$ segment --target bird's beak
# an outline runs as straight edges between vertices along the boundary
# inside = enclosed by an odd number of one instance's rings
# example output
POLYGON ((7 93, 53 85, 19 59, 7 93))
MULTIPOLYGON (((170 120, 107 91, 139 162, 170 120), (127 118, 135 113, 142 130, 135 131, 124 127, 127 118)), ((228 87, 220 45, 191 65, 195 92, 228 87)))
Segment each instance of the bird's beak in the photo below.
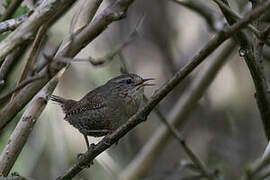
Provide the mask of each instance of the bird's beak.
POLYGON ((140 82, 135 85, 137 88, 138 86, 138 89, 145 86, 154 86, 155 84, 148 83, 144 83, 150 80, 155 80, 152 78, 147 78, 149 79, 144 79, 140 82))

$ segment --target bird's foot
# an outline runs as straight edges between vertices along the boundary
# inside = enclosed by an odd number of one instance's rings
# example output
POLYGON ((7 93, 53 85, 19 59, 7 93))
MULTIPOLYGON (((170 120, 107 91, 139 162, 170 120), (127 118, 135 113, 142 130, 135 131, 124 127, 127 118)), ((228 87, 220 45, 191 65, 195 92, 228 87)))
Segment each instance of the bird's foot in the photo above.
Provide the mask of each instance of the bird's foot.
POLYGON ((83 159, 85 159, 86 156, 85 153, 79 153, 77 156, 77 160, 79 163, 80 168, 84 169, 85 168, 90 168, 90 166, 94 164, 92 160, 90 163, 82 163, 83 159))
MULTIPOLYGON (((82 162, 86 157, 87 156, 87 152, 92 151, 92 150, 95 146, 95 144, 93 143, 89 145, 91 146, 88 147, 88 151, 85 153, 78 153, 77 156, 77 160, 78 162, 82 162)), ((89 168, 91 167, 89 166, 94 164, 92 160, 90 163, 85 163, 80 166, 82 168, 89 168)))

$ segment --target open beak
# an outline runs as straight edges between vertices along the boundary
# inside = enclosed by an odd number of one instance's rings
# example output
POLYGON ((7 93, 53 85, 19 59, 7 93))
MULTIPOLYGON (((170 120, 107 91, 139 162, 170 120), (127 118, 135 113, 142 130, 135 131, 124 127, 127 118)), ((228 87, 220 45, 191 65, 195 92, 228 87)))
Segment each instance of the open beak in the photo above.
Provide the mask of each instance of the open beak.
POLYGON ((144 79, 140 82, 136 84, 136 87, 138 87, 138 89, 145 86, 153 86, 156 84, 146 83, 146 82, 150 80, 155 80, 152 78, 147 78, 149 79, 144 79))

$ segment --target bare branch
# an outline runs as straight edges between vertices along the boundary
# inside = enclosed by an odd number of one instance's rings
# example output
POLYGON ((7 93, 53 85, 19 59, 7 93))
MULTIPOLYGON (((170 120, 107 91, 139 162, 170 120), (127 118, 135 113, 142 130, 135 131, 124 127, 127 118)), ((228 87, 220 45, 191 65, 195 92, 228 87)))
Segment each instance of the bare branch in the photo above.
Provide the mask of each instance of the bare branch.
POLYGON ((6 38, 2 41, 0 43, 0 61, 4 57, 13 49, 21 44, 26 40, 28 40, 33 37, 33 36, 41 25, 48 21, 52 15, 57 13, 58 11, 64 7, 68 6, 75 2, 72 0, 64 0, 60 1, 56 0, 50 0, 52 1, 47 1, 36 8, 35 12, 28 18, 28 20, 23 23, 14 31, 6 38))
POLYGON ((94 66, 98 66, 103 65, 108 63, 125 48, 136 38, 137 34, 137 25, 136 27, 124 41, 111 51, 104 55, 104 56, 97 58, 90 57, 86 59, 74 58, 64 57, 56 56, 55 59, 57 61, 67 63, 67 64, 73 62, 88 62, 92 64, 94 66))
POLYGON ((22 51, 24 50, 26 45, 24 44, 19 47, 18 47, 11 52, 5 59, 3 63, 0 68, 0 81, 4 82, 1 84, 0 85, 0 91, 1 91, 5 84, 6 77, 11 68, 13 64, 14 62, 15 64, 16 59, 20 57, 23 53, 22 51))
POLYGON ((170 124, 159 110, 158 105, 154 108, 154 111, 162 122, 167 128, 168 130, 178 142, 182 147, 188 156, 200 172, 202 176, 210 180, 214 180, 215 179, 215 175, 211 172, 210 172, 206 166, 196 155, 189 147, 186 143, 185 139, 184 138, 178 131, 173 124, 170 124))
POLYGON ((28 77, 30 78, 26 79, 16 86, 16 88, 9 92, 1 96, 0 97, 0 102, 4 101, 5 99, 10 97, 10 95, 11 97, 13 93, 21 89, 30 83, 31 83, 40 79, 44 78, 44 76, 36 75, 37 76, 28 77))
POLYGON ((84 0, 80 0, 80 4, 78 8, 78 9, 73 17, 70 28, 70 32, 71 34, 75 33, 79 31, 88 25, 92 20, 103 0, 90 0, 92 1, 84 0))
MULTIPOLYGON (((219 7, 226 11, 228 14, 237 20, 242 19, 242 18, 238 13, 234 11, 225 4, 220 0, 212 0, 215 2, 219 5, 219 7)), ((270 45, 270 41, 265 39, 265 37, 262 37, 262 32, 256 28, 256 27, 251 24, 250 23, 247 27, 248 29, 256 35, 256 37, 262 40, 265 40, 265 43, 268 45, 270 45)))
POLYGON ((11 176, 4 177, 0 177, 0 180, 34 180, 34 179, 22 176, 15 172, 16 173, 12 173, 11 176))
POLYGON ((22 23, 27 19, 28 15, 29 14, 26 14, 15 18, 6 20, 7 21, 0 22, 0 34, 4 32, 9 30, 13 30, 15 29, 22 23))
POLYGON ((258 159, 253 165, 248 168, 245 175, 246 175, 245 179, 251 180, 254 179, 259 180, 257 179, 262 179, 268 176, 269 176, 269 172, 267 172, 263 175, 258 178, 258 175, 260 175, 263 169, 270 165, 270 143, 268 143, 268 144, 262 157, 263 158, 258 159))
MULTIPOLYGON (((222 66, 229 57, 235 47, 235 42, 234 44, 231 40, 224 49, 209 65, 202 73, 196 81, 194 81, 190 88, 191 89, 186 90, 185 94, 177 103, 171 111, 168 118, 168 122, 181 129, 182 129, 187 122, 189 113, 193 108, 209 86, 216 76, 217 73, 222 66)), ((170 136, 170 133, 166 127, 162 126, 156 130, 152 137, 137 155, 131 163, 124 169, 120 175, 120 179, 122 180, 139 177, 146 173, 147 169, 154 163, 154 161, 163 149, 165 147, 164 144, 166 144, 170 136)))
MULTIPOLYGON (((257 103, 263 123, 266 135, 267 138, 270 139, 270 99, 269 88, 263 70, 261 66, 261 61, 255 57, 254 48, 249 41, 249 37, 248 36, 245 32, 241 31, 240 31, 235 34, 236 41, 237 40, 240 45, 241 49, 244 53, 242 53, 246 63, 247 64, 253 80, 256 90, 256 99, 257 103)), ((235 20, 223 9, 221 9, 226 18, 231 25, 235 23, 235 20)), ((228 4, 227 0, 223 0, 223 2, 225 2, 228 6, 228 4)))
POLYGON ((59 180, 64 179, 70 179, 80 172, 86 164, 90 164, 94 158, 107 149, 113 144, 117 142, 123 136, 140 123, 146 120, 149 114, 157 104, 187 76, 193 70, 210 54, 221 44, 236 32, 247 25, 248 23, 257 18, 265 12, 270 6, 270 0, 268 0, 259 7, 254 10, 248 15, 240 21, 236 23, 227 29, 213 37, 195 56, 190 62, 175 74, 171 80, 165 84, 153 95, 145 106, 133 116, 124 124, 119 128, 112 133, 103 138, 98 144, 94 145, 90 150, 85 153, 84 157, 71 167, 68 171, 58 178, 59 180))
POLYGON ((44 89, 39 92, 33 99, 24 113, 16 127, 12 133, 9 139, 7 144, 2 152, 1 156, 0 157, 0 175, 7 176, 9 172, 13 166, 16 160, 24 146, 38 118, 43 110, 46 106, 49 94, 50 95, 51 95, 56 86, 60 76, 56 76, 55 78, 51 80, 51 83, 44 87, 44 89))

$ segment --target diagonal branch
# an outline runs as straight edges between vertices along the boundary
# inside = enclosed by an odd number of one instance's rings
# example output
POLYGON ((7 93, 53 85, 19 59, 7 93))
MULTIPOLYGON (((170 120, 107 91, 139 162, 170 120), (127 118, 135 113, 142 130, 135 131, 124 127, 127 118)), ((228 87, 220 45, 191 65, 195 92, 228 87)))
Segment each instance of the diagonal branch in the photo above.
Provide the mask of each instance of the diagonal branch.
POLYGON ((7 21, 0 22, 0 34, 4 32, 9 30, 13 30, 15 29, 22 23, 27 19, 28 15, 29 14, 24 14, 24 15, 11 19, 5 20, 7 21))
POLYGON ((167 128, 168 130, 178 142, 182 147, 195 166, 199 171, 202 176, 209 180, 213 180, 215 179, 215 175, 211 172, 210 172, 206 166, 196 155, 186 143, 186 142, 183 136, 178 131, 174 125, 169 123, 163 115, 159 110, 158 105, 154 110, 155 112, 159 117, 162 122, 167 128))
POLYGON ((85 156, 72 166, 68 171, 58 178, 57 180, 70 179, 80 172, 86 164, 90 164, 93 160, 95 158, 104 151, 109 148, 112 144, 116 143, 119 139, 129 132, 129 131, 140 123, 146 120, 148 115, 159 102, 171 91, 193 70, 209 55, 221 44, 236 32, 247 25, 248 23, 257 18, 265 12, 270 6, 270 0, 268 0, 259 7, 254 10, 244 18, 240 21, 222 32, 219 33, 210 40, 195 56, 189 63, 180 70, 165 84, 153 95, 145 106, 133 116, 124 124, 119 128, 109 135, 103 138, 98 144, 94 145, 90 150, 86 152, 85 156))
POLYGON ((51 95, 56 86, 59 79, 58 75, 51 81, 53 82, 44 87, 44 89, 39 93, 35 96, 22 116, 20 120, 10 137, 7 144, 3 150, 1 155, 0 158, 0 175, 7 176, 17 159, 17 158, 22 150, 29 136, 32 131, 35 124, 38 118, 46 106, 49 94, 50 95, 51 95))
MULTIPOLYGON (((241 49, 242 52, 243 50, 242 56, 243 56, 248 67, 253 80, 256 91, 255 95, 258 108, 262 119, 265 132, 267 138, 270 139, 270 99, 269 88, 262 67, 262 62, 257 58, 260 57, 256 55, 256 48, 252 45, 247 34, 243 31, 239 31, 234 36, 240 45, 241 49)), ((229 24, 234 25, 235 21, 231 15, 220 6, 221 10, 226 18, 229 24)), ((228 6, 228 4, 227 0, 223 0, 223 2, 225 2, 228 6)))
MULTIPOLYGON (((228 17, 228 15, 229 15, 235 19, 238 20, 242 18, 238 13, 234 11, 225 4, 220 0, 213 0, 214 2, 218 4, 220 8, 224 11, 227 11, 225 12, 229 14, 225 15, 228 17)), ((262 39, 264 40, 262 34, 262 32, 256 28, 256 27, 251 24, 250 23, 247 27, 249 30, 255 34, 257 38, 262 39)), ((265 43, 268 45, 270 45, 270 41, 269 40, 265 40, 265 43)))
POLYGON ((14 31, 6 38, 2 41, 0 43, 0 61, 13 49, 21 44, 25 41, 31 39, 41 25, 49 20, 51 16, 55 14, 61 9, 70 5, 74 3, 74 1, 72 0, 64 0, 60 1, 56 0, 52 0, 42 4, 38 7, 35 10, 28 19, 28 20, 23 23, 14 31))
MULTIPOLYGON (((188 118, 187 118, 190 112, 194 107, 207 89, 219 70, 225 62, 230 56, 236 46, 234 42, 230 41, 219 55, 213 61, 209 63, 208 67, 199 76, 199 78, 190 85, 190 89, 187 90, 183 98, 179 99, 174 107, 170 112, 168 118, 169 123, 174 125, 180 129, 181 129, 187 124, 188 118)), ((168 130, 165 126, 160 126, 155 132, 149 140, 140 151, 128 166, 122 171, 120 175, 120 179, 122 180, 139 177, 143 176, 154 162, 165 147, 170 137, 170 134, 168 130)))

